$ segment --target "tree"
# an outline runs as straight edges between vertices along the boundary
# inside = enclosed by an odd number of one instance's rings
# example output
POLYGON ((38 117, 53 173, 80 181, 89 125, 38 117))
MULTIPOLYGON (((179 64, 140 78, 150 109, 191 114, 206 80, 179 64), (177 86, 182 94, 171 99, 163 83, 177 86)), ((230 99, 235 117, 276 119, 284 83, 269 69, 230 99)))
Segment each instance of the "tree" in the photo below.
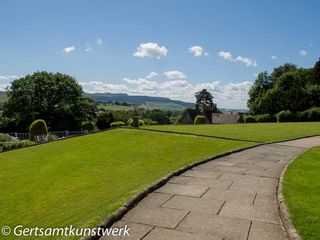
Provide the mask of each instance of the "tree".
POLYGON ((270 79, 272 83, 275 83, 277 79, 283 75, 284 74, 288 72, 289 72, 293 71, 297 69, 297 66, 293 64, 289 63, 287 63, 274 69, 271 75, 270 74, 270 79))
POLYGON ((319 59, 315 64, 313 69, 314 75, 314 83, 319 84, 320 84, 320 57, 319 59))
POLYGON ((99 129, 100 130, 104 130, 108 128, 110 128, 112 122, 114 122, 114 120, 113 116, 111 112, 103 112, 105 113, 100 113, 97 118, 96 125, 99 129))
POLYGON ((208 122, 212 123, 212 119, 211 114, 214 112, 218 112, 217 106, 216 105, 213 101, 213 97, 214 98, 210 92, 206 89, 204 89, 200 91, 195 93, 196 101, 196 107, 197 113, 204 115, 208 120, 208 122))
POLYGON ((92 120, 95 116, 96 105, 91 99, 82 97, 83 92, 82 88, 73 77, 59 73, 50 73, 43 71, 14 80, 8 90, 8 100, 4 105, 3 115, 8 118, 16 122, 16 131, 25 131, 33 120, 38 119, 43 119, 47 122, 48 126, 51 130, 77 130, 81 128, 81 122, 92 120))

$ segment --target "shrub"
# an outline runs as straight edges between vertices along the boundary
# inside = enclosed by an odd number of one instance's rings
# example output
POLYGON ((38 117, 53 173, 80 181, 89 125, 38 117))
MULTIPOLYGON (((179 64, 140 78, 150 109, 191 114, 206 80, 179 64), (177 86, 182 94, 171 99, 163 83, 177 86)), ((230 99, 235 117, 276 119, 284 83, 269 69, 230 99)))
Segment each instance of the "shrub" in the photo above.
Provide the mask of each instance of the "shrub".
POLYGON ((144 124, 149 126, 152 125, 158 125, 159 123, 158 122, 151 119, 144 119, 143 122, 144 120, 144 124))
POLYGON ((4 143, 2 146, 2 150, 4 151, 20 148, 30 146, 35 144, 35 142, 27 140, 21 140, 19 141, 15 141, 4 143))
POLYGON ((47 138, 49 142, 50 141, 51 143, 51 141, 55 141, 58 140, 58 136, 54 134, 49 134, 47 138))
POLYGON ((276 114, 277 121, 280 122, 292 122, 296 120, 296 119, 295 115, 290 112, 292 111, 286 110, 282 111, 280 111, 280 112, 276 114))
POLYGON ((275 116, 271 114, 260 114, 262 115, 258 115, 255 117, 256 121, 261 123, 266 122, 276 122, 277 120, 275 116))
POLYGON ((308 112, 308 117, 310 121, 320 121, 320 108, 314 108, 316 107, 309 109, 308 112))
POLYGON ((90 122, 82 122, 81 127, 82 130, 93 131, 94 131, 94 126, 95 128, 94 123, 90 122))
POLYGON ((194 120, 194 124, 198 125, 199 124, 206 124, 207 122, 207 120, 205 116, 201 116, 199 115, 197 116, 196 116, 194 120))
POLYGON ((127 125, 125 123, 121 121, 116 121, 118 122, 113 122, 111 123, 111 127, 121 127, 127 125))
POLYGON ((14 140, 11 138, 13 137, 8 136, 10 135, 4 134, 0 134, 0 142, 6 142, 14 140))
MULTIPOLYGON (((133 120, 131 117, 128 121, 128 126, 132 127, 133 125, 133 120)), ((144 124, 144 121, 140 119, 138 121, 138 125, 141 126, 145 125, 144 124)))
POLYGON ((38 137, 46 137, 48 134, 48 129, 45 121, 41 119, 39 119, 34 121, 33 121, 29 128, 29 132, 30 136, 29 137, 31 141, 35 141, 37 138, 38 137))
POLYGON ((114 120, 113 116, 111 112, 103 112, 105 113, 100 113, 97 118, 96 125, 100 130, 104 130, 105 129, 110 128, 111 123, 115 121, 114 120))
POLYGON ((245 120, 245 123, 255 123, 256 121, 255 117, 251 115, 247 115, 249 116, 246 116, 244 120, 245 120))
POLYGON ((299 112, 297 115, 297 120, 303 122, 305 122, 310 121, 309 116, 309 110, 305 110, 307 111, 299 112))

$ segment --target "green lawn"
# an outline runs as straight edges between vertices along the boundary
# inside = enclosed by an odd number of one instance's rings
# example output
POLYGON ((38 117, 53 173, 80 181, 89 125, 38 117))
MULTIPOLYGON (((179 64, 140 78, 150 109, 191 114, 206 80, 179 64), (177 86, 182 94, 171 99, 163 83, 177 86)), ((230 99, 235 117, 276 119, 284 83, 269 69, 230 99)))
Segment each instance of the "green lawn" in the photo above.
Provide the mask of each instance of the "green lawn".
POLYGON ((173 171, 188 164, 229 150, 252 145, 252 143, 207 138, 191 136, 125 129, 114 130, 65 140, 8 152, 0 153, 0 226, 6 225, 13 226, 19 224, 44 227, 50 226, 57 227, 70 226, 94 226, 102 221, 107 216, 140 190, 173 171))
POLYGON ((303 154, 291 164, 289 165, 284 178, 284 193, 285 201, 288 207, 294 225, 303 238, 303 239, 314 240, 319 239, 320 233, 320 147, 317 147, 310 150, 303 154))
POLYGON ((196 134, 201 134, 206 135, 240 139, 247 140, 254 140, 258 141, 267 142, 286 139, 299 137, 317 134, 320 134, 320 122, 300 122, 298 123, 264 123, 242 124, 220 124, 212 125, 214 124, 202 125, 180 125, 150 126, 145 128, 159 130, 163 130, 196 134))

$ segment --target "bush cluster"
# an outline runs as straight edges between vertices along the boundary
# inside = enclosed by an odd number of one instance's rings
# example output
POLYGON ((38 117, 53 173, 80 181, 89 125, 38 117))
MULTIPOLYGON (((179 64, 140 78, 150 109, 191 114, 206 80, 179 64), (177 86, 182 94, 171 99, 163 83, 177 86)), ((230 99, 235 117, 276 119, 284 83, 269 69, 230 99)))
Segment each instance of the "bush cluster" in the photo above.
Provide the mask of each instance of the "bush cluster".
POLYGON ((205 116, 201 116, 199 115, 195 117, 194 122, 195 125, 202 124, 206 124, 207 122, 207 120, 205 116))
POLYGON ((21 140, 19 141, 15 141, 3 143, 2 147, 2 151, 12 150, 14 149, 30 146, 35 144, 35 142, 27 140, 21 140))
POLYGON ((112 113, 110 112, 103 112, 105 113, 100 113, 97 118, 96 125, 97 126, 99 130, 103 130, 109 128, 110 128, 111 123, 114 122, 114 118, 112 113))
POLYGON ((118 122, 113 122, 111 123, 111 127, 121 127, 127 125, 125 123, 121 121, 116 121, 118 122))
POLYGON ((296 121, 296 117, 295 116, 291 111, 287 110, 283 110, 276 114, 277 121, 280 122, 292 122, 296 121))
POLYGON ((246 116, 244 119, 245 123, 256 123, 256 120, 254 116, 250 115, 246 116))
POLYGON ((255 118, 256 121, 260 123, 275 122, 277 121, 276 117, 274 115, 270 114, 260 114, 262 115, 257 115, 255 118))
POLYGON ((48 135, 48 129, 45 121, 41 119, 39 119, 34 121, 33 121, 29 128, 29 137, 31 141, 36 141, 36 139, 38 136, 45 137, 48 135))
MULTIPOLYGON (((133 127, 133 120, 131 117, 128 121, 128 126, 133 127)), ((144 121, 140 119, 138 121, 138 125, 141 126, 145 125, 144 124, 144 121)))
POLYGON ((81 127, 82 130, 93 131, 94 131, 94 126, 95 128, 94 123, 90 122, 82 122, 81 127))

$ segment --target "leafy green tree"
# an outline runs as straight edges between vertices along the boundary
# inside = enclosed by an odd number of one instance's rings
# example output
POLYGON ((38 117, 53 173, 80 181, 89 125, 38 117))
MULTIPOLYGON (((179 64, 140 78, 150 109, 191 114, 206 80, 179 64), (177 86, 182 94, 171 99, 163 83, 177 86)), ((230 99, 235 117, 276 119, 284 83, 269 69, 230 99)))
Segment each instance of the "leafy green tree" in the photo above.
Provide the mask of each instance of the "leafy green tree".
POLYGON ((297 69, 297 66, 293 64, 287 63, 274 69, 270 76, 270 79, 272 83, 275 83, 279 77, 280 77, 284 74, 288 72, 289 72, 293 71, 297 69))
POLYGON ((200 91, 195 93, 196 101, 196 109, 198 113, 203 115, 207 118, 208 122, 211 122, 212 120, 211 114, 214 112, 218 112, 218 109, 216 105, 213 101, 213 97, 214 98, 210 92, 206 89, 204 89, 200 91))
POLYGON ((95 116, 96 105, 91 99, 82 97, 83 92, 82 88, 73 77, 59 73, 50 73, 43 71, 14 80, 8 90, 8 99, 4 106, 3 115, 8 118, 16 122, 16 131, 25 131, 33 120, 41 118, 45 120, 51 130, 77 130, 81 128, 81 122, 92 120, 95 116))

